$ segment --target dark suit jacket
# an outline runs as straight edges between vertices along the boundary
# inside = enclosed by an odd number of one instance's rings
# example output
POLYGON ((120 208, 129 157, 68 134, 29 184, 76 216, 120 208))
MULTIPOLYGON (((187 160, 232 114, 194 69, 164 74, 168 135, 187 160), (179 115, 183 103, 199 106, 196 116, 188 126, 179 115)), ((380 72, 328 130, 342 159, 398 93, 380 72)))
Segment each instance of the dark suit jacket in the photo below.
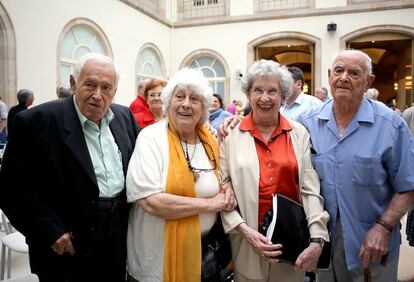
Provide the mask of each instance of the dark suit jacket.
MULTIPOLYGON (((97 210, 95 205, 99 195, 99 190, 92 163, 79 119, 74 106, 73 98, 45 103, 16 115, 14 126, 14 132, 10 137, 5 153, 0 173, 0 206, 15 227, 24 234, 29 245, 39 248, 50 248, 58 238, 66 232, 70 231, 81 245, 86 246, 91 238, 90 234, 94 227, 94 222, 97 210)), ((129 109, 112 103, 111 108, 115 116, 110 125, 113 136, 122 154, 122 161, 125 176, 129 160, 134 148, 139 129, 133 116, 129 109)), ((126 204, 125 188, 121 196, 126 204)))

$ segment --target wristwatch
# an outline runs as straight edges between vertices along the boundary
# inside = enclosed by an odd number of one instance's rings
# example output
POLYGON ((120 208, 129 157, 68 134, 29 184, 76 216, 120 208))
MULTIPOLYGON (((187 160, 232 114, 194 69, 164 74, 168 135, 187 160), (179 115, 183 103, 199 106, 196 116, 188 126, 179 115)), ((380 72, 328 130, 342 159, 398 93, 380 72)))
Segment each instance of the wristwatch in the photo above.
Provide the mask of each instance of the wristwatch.
POLYGON ((309 242, 312 243, 318 243, 321 247, 322 248, 324 247, 325 241, 324 239, 320 238, 310 238, 309 242))

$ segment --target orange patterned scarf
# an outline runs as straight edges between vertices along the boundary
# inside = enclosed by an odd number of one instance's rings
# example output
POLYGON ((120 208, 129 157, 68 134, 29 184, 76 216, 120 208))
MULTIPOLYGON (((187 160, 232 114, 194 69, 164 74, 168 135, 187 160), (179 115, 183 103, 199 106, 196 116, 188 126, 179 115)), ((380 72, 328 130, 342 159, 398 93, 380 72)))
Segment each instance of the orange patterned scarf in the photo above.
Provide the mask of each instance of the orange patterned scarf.
MULTIPOLYGON (((199 220, 199 215, 173 220, 166 220, 165 224, 164 239, 164 267, 163 271, 164 282, 199 282, 201 277, 201 236, 199 220)), ((168 129, 169 155, 169 163, 166 187, 166 192, 172 194, 190 197, 197 197, 193 175, 189 170, 179 137, 171 122, 169 122, 168 129)), ((210 160, 213 159, 212 153, 216 159, 217 165, 215 173, 218 175, 218 147, 217 142, 210 132, 202 125, 198 125, 196 129, 199 137, 201 141, 210 144, 213 152, 206 150, 210 160)))

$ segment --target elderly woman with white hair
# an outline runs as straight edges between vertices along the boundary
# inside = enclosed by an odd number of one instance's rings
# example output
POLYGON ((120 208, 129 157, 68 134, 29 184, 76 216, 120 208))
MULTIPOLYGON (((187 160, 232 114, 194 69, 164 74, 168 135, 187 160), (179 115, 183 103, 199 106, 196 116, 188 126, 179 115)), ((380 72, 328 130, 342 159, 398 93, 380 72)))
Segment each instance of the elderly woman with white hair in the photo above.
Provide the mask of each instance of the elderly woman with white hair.
POLYGON ((162 93, 164 109, 167 118, 143 129, 137 139, 135 150, 130 161, 126 180, 128 202, 134 203, 129 218, 128 240, 128 265, 129 281, 200 281, 201 273, 201 237, 208 233, 216 221, 218 212, 225 210, 230 211, 236 207, 236 202, 231 188, 220 187, 218 179, 219 155, 217 142, 210 132, 202 125, 208 119, 208 113, 212 100, 212 90, 200 71, 189 69, 182 69, 168 82, 162 93))
POLYGON ((319 178, 311 164, 309 134, 303 126, 286 118, 279 112, 282 101, 292 94, 293 81, 287 68, 269 60, 261 60, 254 63, 247 71, 242 80, 242 91, 246 94, 253 111, 234 128, 229 128, 229 135, 221 142, 220 153, 220 175, 223 186, 228 180, 232 183, 239 207, 238 210, 223 213, 223 223, 225 231, 229 232, 230 236, 234 266, 234 281, 288 281, 303 282, 305 271, 314 271, 321 254, 323 243, 329 240, 326 226, 329 216, 323 209, 323 200, 320 194, 319 178), (276 193, 303 205, 312 242, 298 255, 294 264, 281 263, 278 259, 285 247, 280 244, 274 244, 258 231, 259 225, 267 211, 271 210, 273 197, 276 193))

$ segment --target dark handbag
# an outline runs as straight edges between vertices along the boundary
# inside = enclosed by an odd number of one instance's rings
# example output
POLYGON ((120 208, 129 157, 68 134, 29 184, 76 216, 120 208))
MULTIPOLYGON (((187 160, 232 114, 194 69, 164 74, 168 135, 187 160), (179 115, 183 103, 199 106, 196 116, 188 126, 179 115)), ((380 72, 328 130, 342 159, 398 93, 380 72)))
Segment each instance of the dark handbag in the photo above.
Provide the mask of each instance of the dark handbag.
MULTIPOLYGON (((282 195, 275 195, 273 198, 273 207, 268 211, 265 214, 259 228, 260 233, 269 238, 275 244, 282 244, 283 246, 281 255, 276 258, 284 263, 295 264, 295 262, 300 253, 309 246, 310 236, 305 213, 302 205, 282 195), (273 212, 275 208, 276 213, 273 212)), ((331 248, 330 242, 325 242, 322 252, 318 262, 318 268, 328 268, 330 260, 331 248)))
POLYGON ((227 234, 225 234, 221 221, 220 217, 218 217, 216 222, 211 229, 208 234, 202 237, 202 262, 201 273, 203 282, 221 282, 232 281, 232 270, 227 269, 232 257, 231 248, 230 242, 227 234))

